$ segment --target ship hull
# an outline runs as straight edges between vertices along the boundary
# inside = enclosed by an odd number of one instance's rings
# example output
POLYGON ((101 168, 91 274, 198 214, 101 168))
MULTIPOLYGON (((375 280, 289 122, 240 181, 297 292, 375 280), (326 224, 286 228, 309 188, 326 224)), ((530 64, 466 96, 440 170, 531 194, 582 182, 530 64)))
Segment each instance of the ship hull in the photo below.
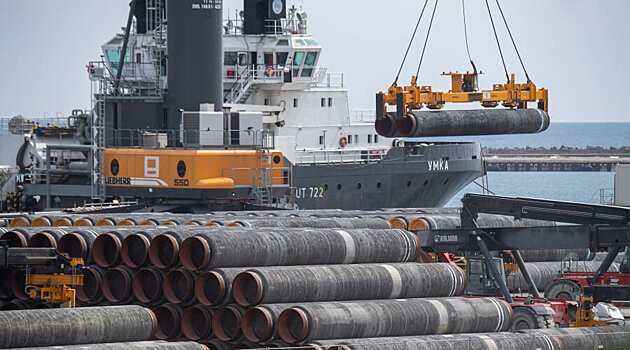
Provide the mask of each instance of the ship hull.
POLYGON ((459 144, 436 144, 429 146, 415 146, 400 148, 392 148, 381 161, 369 163, 300 165, 293 168, 293 185, 292 192, 295 203, 302 209, 359 209, 364 210, 382 208, 423 207, 438 207, 443 206, 464 187, 482 175, 481 149, 478 143, 463 143, 459 144))

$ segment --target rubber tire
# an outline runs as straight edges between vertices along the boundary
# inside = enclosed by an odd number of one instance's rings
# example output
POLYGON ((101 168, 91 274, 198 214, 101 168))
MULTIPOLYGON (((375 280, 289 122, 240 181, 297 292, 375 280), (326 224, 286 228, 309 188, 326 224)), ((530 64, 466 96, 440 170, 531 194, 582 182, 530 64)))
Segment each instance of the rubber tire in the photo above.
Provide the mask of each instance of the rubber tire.
POLYGON ((577 301, 580 294, 581 290, 580 286, 575 282, 571 280, 562 279, 558 279, 553 282, 545 288, 544 296, 547 298, 563 299, 571 301, 577 301))
POLYGON ((555 325, 551 316, 549 315, 537 315, 530 307, 523 306, 513 308, 514 315, 513 320, 510 331, 515 331, 527 329, 537 329, 554 328, 555 325))

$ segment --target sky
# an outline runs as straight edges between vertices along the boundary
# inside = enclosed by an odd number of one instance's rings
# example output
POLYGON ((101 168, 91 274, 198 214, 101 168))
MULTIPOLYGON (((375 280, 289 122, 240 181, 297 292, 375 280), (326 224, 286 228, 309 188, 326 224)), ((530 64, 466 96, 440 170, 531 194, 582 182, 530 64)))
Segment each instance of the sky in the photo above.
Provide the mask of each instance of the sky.
MULTIPOLYGON (((630 122, 624 94, 630 82, 630 71, 626 65, 630 56, 630 28, 627 24, 630 2, 626 0, 541 0, 517 1, 499 0, 530 77, 534 83, 549 90, 549 114, 554 122, 630 122)), ((100 46, 125 26, 129 0, 0 0, 0 117, 10 117, 19 114, 36 118, 68 115, 73 108, 90 109, 90 86, 85 67, 90 60, 98 60, 101 54, 100 46)), ((374 109, 374 93, 386 90, 393 81, 425 0, 376 1, 372 0, 288 0, 289 5, 302 6, 308 15, 308 30, 324 47, 319 64, 332 72, 343 72, 351 109, 374 109)), ((461 0, 441 0, 438 5, 420 73, 419 84, 432 86, 436 91, 448 91, 449 81, 441 72, 471 70, 465 47, 461 0)), ((470 51, 475 64, 484 73, 480 79, 480 89, 491 89, 493 83, 505 83, 505 75, 491 27, 485 0, 465 0, 470 51)), ((489 0, 509 72, 515 73, 518 81, 525 81, 523 73, 494 1, 489 0)), ((431 0, 429 4, 399 81, 406 84, 417 68, 433 4, 431 0)), ((234 17, 236 8, 242 8, 240 0, 224 0, 224 16, 234 17)))

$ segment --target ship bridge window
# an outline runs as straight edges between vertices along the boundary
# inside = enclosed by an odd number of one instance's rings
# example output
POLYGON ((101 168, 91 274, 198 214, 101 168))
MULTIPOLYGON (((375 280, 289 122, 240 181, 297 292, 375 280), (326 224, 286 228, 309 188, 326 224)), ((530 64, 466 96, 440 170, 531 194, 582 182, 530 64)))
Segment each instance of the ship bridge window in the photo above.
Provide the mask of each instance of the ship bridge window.
POLYGON ((301 64, 302 65, 304 58, 305 52, 301 52, 299 51, 294 53, 293 60, 293 76, 297 77, 299 73, 300 69, 301 64))
POLYGON ((372 143, 372 136, 373 135, 369 134, 367 136, 367 141, 368 143, 372 143))
POLYGON ((294 53, 293 62, 294 65, 297 66, 301 66, 304 58, 305 52, 304 52, 299 51, 294 53))
POLYGON ((238 53, 236 52, 231 52, 227 51, 225 52, 224 53, 224 65, 227 66, 233 66, 237 65, 238 53))
MULTIPOLYGON (((107 57, 112 67, 113 73, 117 75, 117 68, 119 64, 120 56, 120 54, 118 50, 106 50, 107 57)), ((130 53, 128 50, 126 53, 124 62, 129 64, 130 60, 130 53)))
POLYGON ((289 44, 288 40, 286 39, 282 39, 278 40, 278 41, 276 45, 279 46, 288 46, 289 44))
POLYGON ((295 43, 295 46, 306 46, 306 42, 305 44, 304 40, 300 39, 296 39, 294 43, 295 43))
POLYGON ((276 61, 278 65, 285 65, 287 61, 288 57, 288 52, 277 52, 276 55, 276 61))
POLYGON ((309 46, 317 46, 319 45, 317 41, 313 39, 304 39, 305 43, 309 46))
POLYGON ((375 134, 374 137, 374 143, 378 143, 378 134, 375 134))
POLYGON ((313 68, 312 68, 315 64, 317 58, 318 52, 306 52, 306 57, 304 61, 305 68, 302 71, 301 77, 311 77, 313 72, 313 68))

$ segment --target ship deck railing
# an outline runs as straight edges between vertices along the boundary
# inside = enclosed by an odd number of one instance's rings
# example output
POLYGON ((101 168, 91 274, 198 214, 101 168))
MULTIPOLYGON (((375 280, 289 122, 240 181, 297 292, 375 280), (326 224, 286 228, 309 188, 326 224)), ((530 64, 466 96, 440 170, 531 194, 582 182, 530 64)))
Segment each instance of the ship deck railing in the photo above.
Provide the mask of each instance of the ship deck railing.
POLYGON ((49 117, 45 116, 41 118, 34 119, 28 118, 22 119, 4 118, 0 118, 0 134, 23 134, 32 132, 36 126, 41 127, 47 127, 68 128, 74 126, 69 117, 62 116, 59 112, 56 117, 49 117))
MULTIPOLYGON (((246 188, 261 187, 265 186, 264 182, 261 178, 261 174, 259 168, 238 167, 236 168, 223 168, 220 175, 224 178, 232 179, 235 186, 235 188, 246 188)), ((276 188, 283 187, 288 187, 290 183, 290 167, 274 167, 272 168, 266 168, 271 175, 269 178, 271 183, 270 187, 276 188)))
POLYGON ((372 148, 368 149, 362 148, 360 149, 339 149, 331 150, 327 149, 317 150, 302 150, 296 151, 295 156, 296 162, 301 165, 340 164, 361 164, 381 161, 387 152, 388 148, 372 148))
POLYGON ((273 130, 184 130, 162 129, 110 129, 106 131, 106 141, 107 147, 122 148, 139 148, 148 149, 171 148, 203 149, 207 148, 212 149, 275 149, 274 134, 273 130))

